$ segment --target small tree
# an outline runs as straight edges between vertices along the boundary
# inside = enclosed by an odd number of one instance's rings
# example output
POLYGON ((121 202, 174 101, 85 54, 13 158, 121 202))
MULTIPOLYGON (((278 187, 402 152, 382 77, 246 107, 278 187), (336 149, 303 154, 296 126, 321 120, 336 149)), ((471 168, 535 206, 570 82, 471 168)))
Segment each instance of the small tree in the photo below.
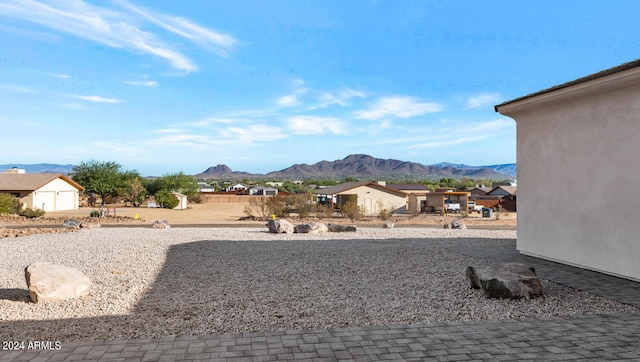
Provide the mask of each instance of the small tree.
POLYGON ((249 205, 244 208, 244 213, 250 216, 257 217, 263 219, 270 217, 270 213, 268 205, 266 201, 267 197, 262 197, 250 197, 249 201, 249 205))
POLYGON ((147 197, 147 191, 140 180, 141 179, 137 177, 131 179, 126 182, 123 192, 124 202, 131 202, 132 206, 137 207, 145 201, 147 197))
POLYGON ((392 215, 392 211, 389 209, 383 206, 383 204, 380 200, 377 204, 379 209, 379 211, 378 215, 380 219, 384 221, 388 220, 391 216, 392 215))
POLYGON ((179 202, 180 202, 178 198, 169 191, 163 190, 158 192, 155 196, 155 198, 156 202, 161 204, 163 208, 172 209, 178 206, 179 202))

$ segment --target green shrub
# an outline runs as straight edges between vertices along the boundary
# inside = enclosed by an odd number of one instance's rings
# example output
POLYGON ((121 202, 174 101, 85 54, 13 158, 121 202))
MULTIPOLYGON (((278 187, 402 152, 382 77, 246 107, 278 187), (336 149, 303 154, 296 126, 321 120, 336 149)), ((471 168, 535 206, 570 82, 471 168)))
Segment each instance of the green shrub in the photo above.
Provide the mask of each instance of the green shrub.
POLYGON ((156 202, 160 204, 163 208, 169 209, 173 209, 179 205, 179 199, 170 192, 165 190, 156 193, 155 198, 156 202))
POLYGON ((348 218, 352 221, 361 219, 364 215, 364 211, 362 207, 357 205, 357 202, 353 200, 349 200, 340 206, 340 213, 348 218))
POLYGON ((45 211, 40 209, 35 209, 28 208, 21 210, 18 215, 28 218, 35 218, 42 217, 45 213, 45 211))
POLYGON ((13 200, 17 198, 7 193, 0 193, 0 215, 7 215, 13 213, 13 200))
POLYGON ((90 216, 91 217, 100 217, 101 215, 99 211, 95 210, 93 211, 91 211, 90 216))

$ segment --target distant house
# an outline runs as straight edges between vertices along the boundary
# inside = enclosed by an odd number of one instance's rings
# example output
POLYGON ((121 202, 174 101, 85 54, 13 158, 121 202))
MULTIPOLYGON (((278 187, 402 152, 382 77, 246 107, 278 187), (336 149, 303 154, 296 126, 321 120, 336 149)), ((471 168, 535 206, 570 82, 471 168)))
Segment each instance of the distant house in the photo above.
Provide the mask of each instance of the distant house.
POLYGON ((40 209, 48 212, 57 211, 76 210, 79 206, 79 193, 85 189, 82 186, 63 174, 29 174, 14 172, 4 172, 0 174, 0 193, 8 193, 19 198, 24 208, 40 209))
POLYGON ((518 230, 516 247, 521 253, 640 281, 640 272, 637 212, 639 203, 636 188, 640 179, 640 170, 637 166, 640 148, 640 59, 494 106, 496 111, 515 120, 517 125, 518 204, 518 230), (594 185, 603 187, 602 192, 594 192, 594 185))
POLYGON ((383 208, 391 211, 405 210, 407 194, 403 192, 372 182, 346 182, 338 185, 318 190, 316 194, 316 199, 318 203, 332 205, 338 209, 348 201, 354 201, 364 210, 364 214, 368 216, 378 215, 383 208))
POLYGON ((467 188, 466 191, 470 192, 470 198, 474 199, 475 197, 480 196, 484 196, 490 193, 492 189, 491 187, 476 186, 478 187, 467 188))
POLYGON ((211 193, 215 192, 215 188, 207 183, 205 182, 197 182, 197 184, 199 188, 199 192, 202 193, 211 193))
POLYGON ((258 186, 253 186, 249 188, 249 194, 252 195, 272 196, 278 194, 278 190, 277 188, 261 186, 262 185, 256 185, 258 186))
POLYGON ((226 190, 226 192, 245 191, 247 191, 249 188, 250 187, 243 184, 239 183, 237 184, 235 184, 227 186, 225 190, 226 190))
POLYGON ((403 192, 407 194, 406 208, 405 207, 406 212, 414 214, 420 212, 426 202, 427 194, 430 193, 430 189, 423 184, 387 184, 386 186, 393 189, 403 192))

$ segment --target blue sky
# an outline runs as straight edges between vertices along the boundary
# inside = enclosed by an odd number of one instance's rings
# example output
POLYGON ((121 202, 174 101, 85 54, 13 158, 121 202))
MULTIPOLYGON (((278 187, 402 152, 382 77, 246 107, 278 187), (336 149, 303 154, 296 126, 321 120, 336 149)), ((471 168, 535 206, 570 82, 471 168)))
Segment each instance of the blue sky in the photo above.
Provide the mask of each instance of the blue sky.
POLYGON ((356 153, 428 164, 443 162, 487 165, 516 162, 516 122, 494 112, 493 105, 639 58, 638 1, 330 1, 278 1, 0 0, 0 164, 45 163, 76 164, 84 160, 117 161, 127 170, 138 170, 143 176, 180 172, 194 174, 221 163, 234 170, 261 173, 283 169, 293 164, 337 160, 356 153))

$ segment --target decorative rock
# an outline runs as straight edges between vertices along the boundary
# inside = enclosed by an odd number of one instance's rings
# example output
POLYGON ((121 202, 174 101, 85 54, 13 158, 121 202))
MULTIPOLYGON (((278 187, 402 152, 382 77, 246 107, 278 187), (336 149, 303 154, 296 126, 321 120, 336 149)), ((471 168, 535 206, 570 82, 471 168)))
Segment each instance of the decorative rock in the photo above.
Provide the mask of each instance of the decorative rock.
POLYGON ((82 227, 82 223, 79 221, 75 219, 67 219, 63 222, 62 226, 65 228, 80 228, 82 227))
POLYGON ((385 228, 392 229, 394 227, 394 223, 392 222, 387 222, 383 223, 382 227, 385 228))
POLYGON ((357 230, 356 227, 357 226, 345 225, 329 223, 328 226, 328 231, 331 232, 354 232, 357 230))
POLYGON ((325 224, 317 222, 309 222, 311 223, 303 224, 295 226, 294 231, 296 233, 302 233, 317 234, 324 233, 328 232, 328 228, 325 224))
POLYGON ((62 265, 41 262, 29 265, 25 270, 25 276, 30 299, 35 303, 64 300, 83 296, 88 293, 91 286, 91 280, 82 273, 76 269, 62 265))
POLYGON ((467 229, 466 225, 458 221, 455 221, 454 219, 454 221, 450 223, 444 224, 443 228, 446 229, 467 229))
POLYGON ((170 228, 170 225, 168 221, 166 220, 157 220, 152 224, 152 228, 157 229, 166 229, 170 228))
POLYGON ((482 289, 486 296, 493 298, 508 298, 515 299, 524 298, 528 299, 532 296, 543 295, 541 283, 535 272, 535 269, 523 264, 517 263, 504 263, 485 268, 478 268, 470 266, 466 268, 466 275, 470 282, 471 288, 476 289, 482 289))
POLYGON ((282 219, 278 219, 274 220, 269 220, 267 224, 267 226, 270 232, 273 233, 279 234, 280 233, 294 233, 295 231, 294 225, 289 222, 289 221, 282 219))

